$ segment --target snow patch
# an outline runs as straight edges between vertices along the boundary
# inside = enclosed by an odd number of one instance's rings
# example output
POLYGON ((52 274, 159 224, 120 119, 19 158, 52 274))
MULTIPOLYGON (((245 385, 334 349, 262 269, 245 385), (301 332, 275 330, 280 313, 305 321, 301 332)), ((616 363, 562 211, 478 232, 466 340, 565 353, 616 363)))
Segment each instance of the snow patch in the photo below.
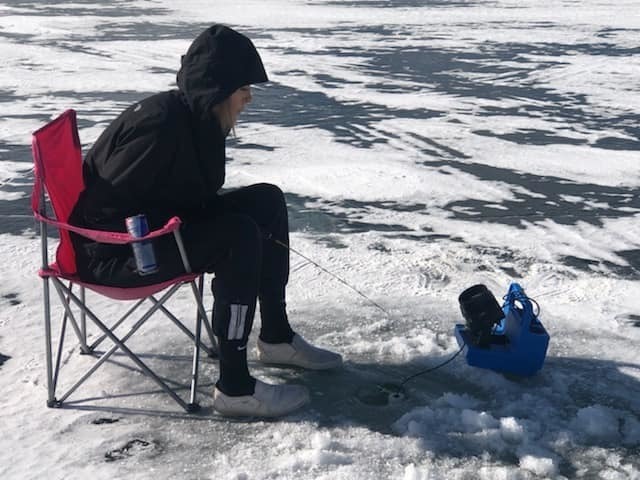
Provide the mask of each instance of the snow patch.
POLYGON ((610 408, 600 405, 593 405, 588 407, 582 408, 578 411, 571 425, 576 431, 585 435, 588 441, 616 441, 620 439, 620 431, 619 427, 618 414, 610 408))
POLYGON ((513 417, 505 417, 500 419, 500 433, 502 438, 505 442, 512 443, 518 443, 522 442, 525 437, 525 431, 523 425, 519 423, 517 419, 513 417))
POLYGON ((492 415, 486 412, 479 412, 472 410, 466 409, 461 412, 461 420, 464 427, 471 432, 497 428, 501 423, 492 416, 492 415))
POLYGON ((525 455, 519 459, 519 464, 521 468, 530 471, 539 476, 548 477, 555 475, 557 467, 553 459, 544 457, 539 457, 531 455, 525 455))

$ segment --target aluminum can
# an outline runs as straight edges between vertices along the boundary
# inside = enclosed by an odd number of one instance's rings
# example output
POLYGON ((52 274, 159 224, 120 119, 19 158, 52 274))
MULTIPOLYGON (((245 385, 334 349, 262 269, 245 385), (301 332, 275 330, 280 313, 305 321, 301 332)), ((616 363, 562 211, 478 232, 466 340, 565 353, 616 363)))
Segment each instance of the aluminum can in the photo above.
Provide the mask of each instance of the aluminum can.
MULTIPOLYGON (((132 243, 133 251, 136 263, 137 270, 140 275, 148 275, 157 272, 158 267, 153 246, 150 240, 132 243)), ((148 223, 145 215, 139 214, 125 219, 126 229, 131 236, 136 238, 143 237, 149 233, 148 223)))

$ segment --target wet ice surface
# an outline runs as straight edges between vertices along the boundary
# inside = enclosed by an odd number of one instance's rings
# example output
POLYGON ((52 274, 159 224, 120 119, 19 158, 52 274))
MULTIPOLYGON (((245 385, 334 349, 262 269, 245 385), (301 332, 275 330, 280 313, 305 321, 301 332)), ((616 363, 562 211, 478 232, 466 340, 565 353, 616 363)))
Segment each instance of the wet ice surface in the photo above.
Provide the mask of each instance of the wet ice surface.
MULTIPOLYGON (((640 31, 635 2, 336 1, 218 2, 122 2, 0 2, 0 51, 5 65, 0 76, 0 234, 3 240, 0 295, 0 389, 5 395, 0 443, 0 473, 3 478, 326 478, 638 478, 640 474, 640 305, 639 100, 640 31), (287 193, 293 246, 369 295, 388 315, 295 255, 287 298, 292 321, 304 337, 342 352, 346 368, 335 372, 289 371, 263 367, 250 358, 254 375, 275 382, 301 382, 312 390, 310 407, 279 421, 229 421, 214 414, 209 396, 218 369, 212 360, 202 360, 201 413, 185 415, 119 355, 70 398, 69 409, 46 410, 37 235, 28 209, 31 184, 29 133, 67 108, 78 110, 81 140, 87 148, 119 110, 150 93, 173 87, 179 59, 193 36, 214 21, 223 21, 251 35, 261 53, 272 82, 255 89, 254 100, 229 147, 228 187, 264 181, 276 183, 287 193), (461 321, 456 296, 473 283, 484 283, 500 297, 514 279, 542 306, 541 318, 552 338, 544 369, 534 378, 517 379, 467 366, 462 356, 443 368, 407 382, 399 399, 387 393, 410 375, 446 360, 457 351, 452 326, 461 321)), ((131 339, 160 374, 188 385, 190 348, 173 327, 156 318, 131 339)), ((89 367, 69 341, 63 356, 62 382, 89 367)), ((185 291, 173 304, 189 319, 193 311, 185 291)), ((97 309, 111 315, 114 306, 95 299, 97 309)))

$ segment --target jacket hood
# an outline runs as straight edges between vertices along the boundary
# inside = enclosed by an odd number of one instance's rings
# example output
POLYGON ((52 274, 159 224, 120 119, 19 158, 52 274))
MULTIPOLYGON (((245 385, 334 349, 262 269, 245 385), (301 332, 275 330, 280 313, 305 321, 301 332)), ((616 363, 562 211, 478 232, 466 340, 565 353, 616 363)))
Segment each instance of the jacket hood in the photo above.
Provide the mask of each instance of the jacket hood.
POLYGON ((260 83, 268 81, 260 56, 250 39, 236 31, 223 25, 213 25, 200 34, 193 42, 186 53, 182 58, 181 67, 177 75, 177 84, 191 110, 200 118, 207 119, 212 117, 212 107, 222 102, 236 90, 245 85, 260 83))

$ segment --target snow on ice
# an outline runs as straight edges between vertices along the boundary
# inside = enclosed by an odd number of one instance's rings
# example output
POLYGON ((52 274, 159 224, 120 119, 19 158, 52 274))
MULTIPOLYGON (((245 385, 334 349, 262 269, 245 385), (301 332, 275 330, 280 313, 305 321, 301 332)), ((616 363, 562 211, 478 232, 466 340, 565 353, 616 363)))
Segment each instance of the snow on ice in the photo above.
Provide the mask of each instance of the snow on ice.
MULTIPOLYGON (((221 479, 427 479, 640 478, 640 147, 638 1, 458 0, 237 0, 24 2, 0 0, 0 241, 0 389, 4 399, 0 416, 0 476, 4 479, 52 478, 221 479), (107 364, 69 399, 68 409, 47 409, 38 238, 29 203, 31 183, 30 133, 69 107, 78 110, 81 141, 86 150, 119 110, 142 97, 174 86, 180 56, 197 33, 215 21, 226 23, 250 36, 260 51, 272 82, 256 89, 253 102, 228 146, 228 188, 263 181, 280 184, 289 204, 292 246, 368 295, 382 310, 294 254, 287 302, 293 325, 309 339, 342 352, 346 368, 335 372, 291 371, 262 367, 250 357, 252 373, 271 382, 300 382, 310 387, 313 401, 306 410, 273 422, 222 419, 211 408, 211 391, 218 367, 208 358, 201 363, 200 414, 187 416, 119 356, 107 364), (399 401, 366 404, 357 396, 377 385, 393 384, 449 358, 458 350, 452 327, 462 321, 456 296, 471 284, 485 283, 498 298, 517 280, 541 306, 540 317, 552 338, 542 372, 531 378, 514 378, 468 366, 461 355, 443 368, 408 381, 399 401)), ((188 383, 190 349, 172 326, 158 320, 131 338, 163 375, 188 383)), ((61 382, 86 370, 88 363, 69 340, 63 353, 61 382)), ((111 303, 90 297, 102 314, 117 311, 111 303)), ((172 305, 192 314, 186 294, 172 305)))

